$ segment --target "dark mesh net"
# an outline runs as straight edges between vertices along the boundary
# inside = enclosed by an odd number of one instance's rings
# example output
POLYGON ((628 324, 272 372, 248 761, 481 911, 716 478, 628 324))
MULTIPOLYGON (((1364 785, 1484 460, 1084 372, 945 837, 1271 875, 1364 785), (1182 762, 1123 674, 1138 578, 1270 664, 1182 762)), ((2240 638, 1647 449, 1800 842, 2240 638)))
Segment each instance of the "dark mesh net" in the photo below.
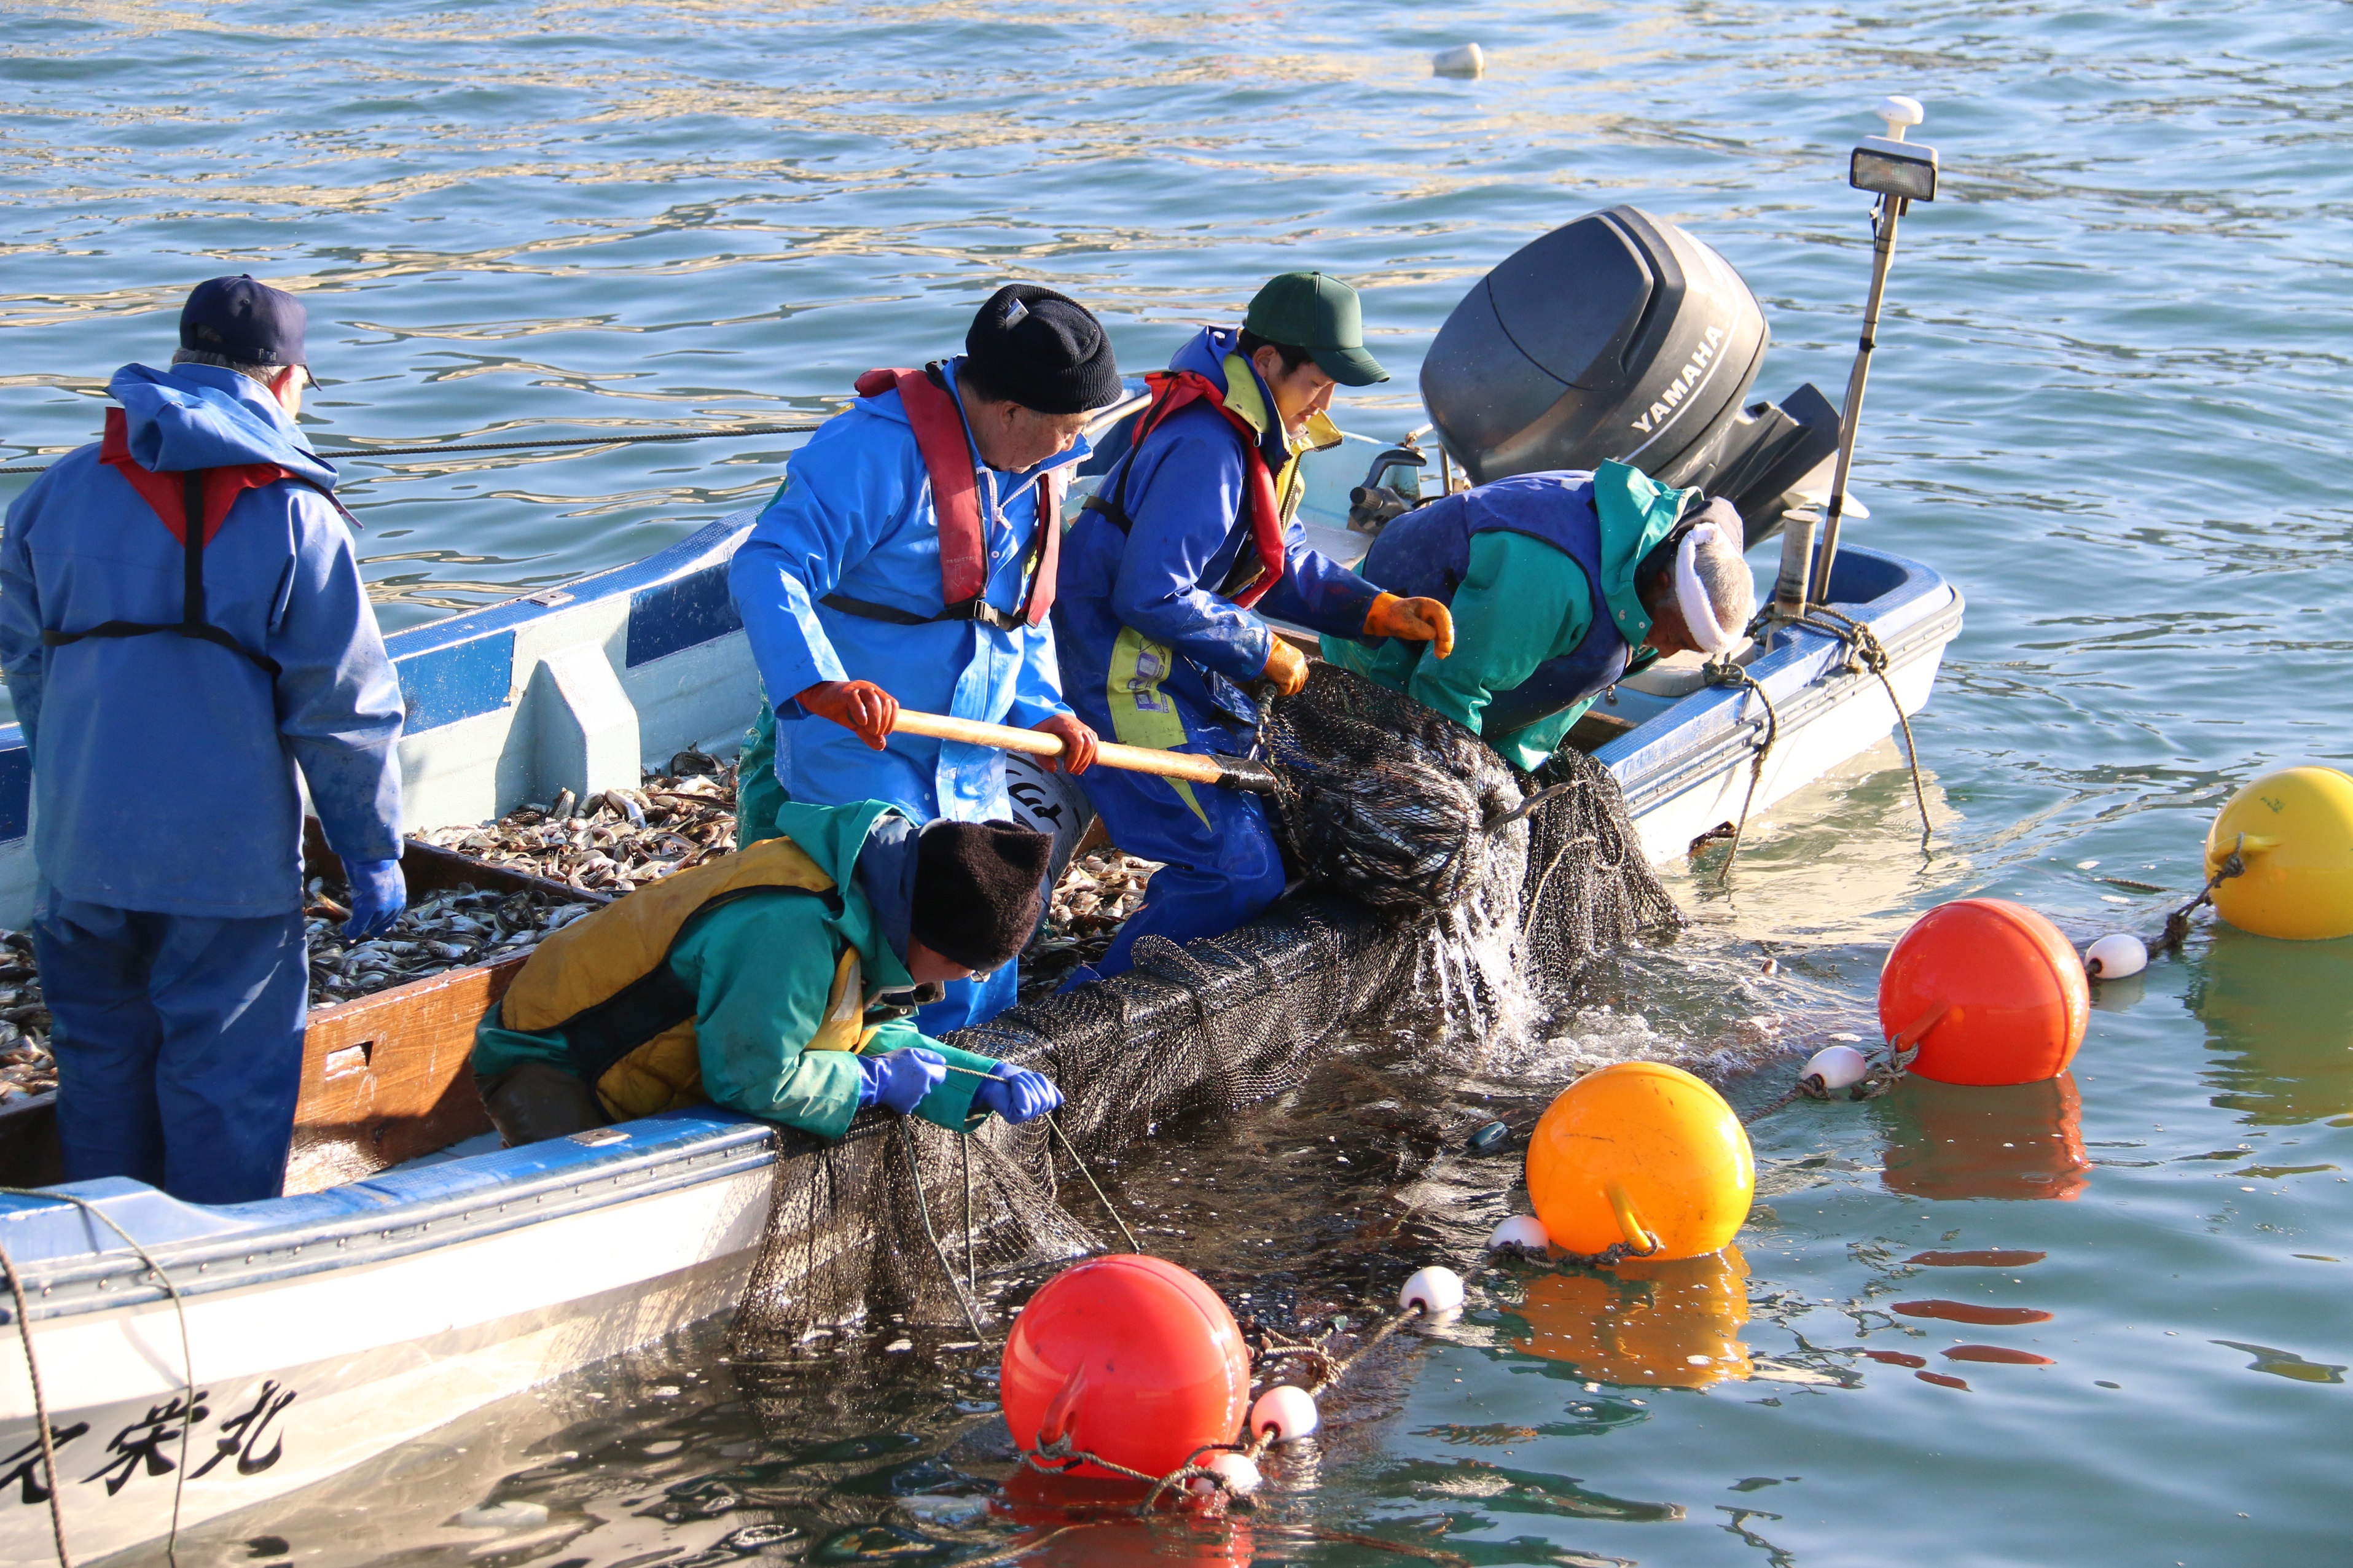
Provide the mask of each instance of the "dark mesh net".
POLYGON ((923 1123, 869 1116, 838 1146, 799 1138, 778 1162, 767 1239, 735 1327, 738 1353, 877 1312, 951 1325, 1019 1278, 1094 1248, 1113 1228, 1071 1156, 1099 1172, 1131 1143, 1178 1118, 1224 1113, 1294 1086, 1347 1032, 1400 1022, 1488 1030, 1520 1006, 1567 995, 1586 961, 1642 929, 1676 921, 1673 904, 1649 869, 1615 779, 1589 757, 1566 752, 1533 782, 1518 777, 1468 731, 1369 682, 1321 665, 1304 694, 1278 704, 1268 727, 1270 758, 1295 785, 1281 804, 1283 839, 1307 885, 1239 931, 1179 945, 1149 937, 1137 943, 1133 972, 1013 1009, 953 1043, 1042 1070, 1062 1088, 1061 1144, 1042 1123, 1017 1129, 992 1121, 968 1140, 923 1123), (1414 878, 1444 892, 1414 904, 1397 895, 1414 878), (1375 900, 1347 896, 1371 884, 1375 900))
POLYGON ((1415 921, 1458 907, 1490 876, 1490 845, 1523 802, 1514 773, 1493 752, 1461 724, 1352 672, 1319 663, 1303 692, 1272 703, 1260 736, 1264 756, 1284 786, 1276 817, 1293 868, 1321 886, 1350 895, 1393 920, 1415 921))

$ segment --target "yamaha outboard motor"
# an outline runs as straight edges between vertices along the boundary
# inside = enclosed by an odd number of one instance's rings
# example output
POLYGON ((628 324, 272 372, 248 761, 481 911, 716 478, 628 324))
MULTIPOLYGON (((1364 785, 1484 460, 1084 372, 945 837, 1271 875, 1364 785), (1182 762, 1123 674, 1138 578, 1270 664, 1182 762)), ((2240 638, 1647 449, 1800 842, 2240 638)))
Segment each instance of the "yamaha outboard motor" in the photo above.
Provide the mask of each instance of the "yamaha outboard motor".
POLYGON ((1577 220, 1525 246, 1491 271, 1455 308, 1423 362, 1421 395, 1441 438, 1474 483, 1546 468, 1591 468, 1606 458, 1623 459, 1665 483, 1729 499, 1743 515, 1751 546, 1778 531, 1789 506, 1835 453, 1838 413, 1810 384, 1785 401, 1742 406, 1771 335, 1754 296, 1739 275, 1706 244, 1631 206, 1620 206, 1577 220))

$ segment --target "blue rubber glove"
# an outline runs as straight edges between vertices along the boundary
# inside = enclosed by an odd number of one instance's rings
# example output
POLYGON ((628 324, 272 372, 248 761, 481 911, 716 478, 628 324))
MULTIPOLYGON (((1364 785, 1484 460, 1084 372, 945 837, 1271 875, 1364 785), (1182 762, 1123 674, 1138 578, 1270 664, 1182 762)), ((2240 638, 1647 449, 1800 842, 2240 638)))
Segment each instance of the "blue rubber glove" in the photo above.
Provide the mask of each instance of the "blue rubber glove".
POLYGON ((935 1052, 919 1047, 910 1047, 876 1055, 861 1055, 856 1058, 862 1076, 860 1098, 860 1107, 878 1104, 901 1115, 910 1114, 928 1093, 944 1080, 947 1069, 944 1058, 935 1052))
POLYGON ((389 931, 405 909, 406 895, 405 879, 398 859, 351 862, 345 865, 352 898, 352 916, 342 930, 346 938, 358 939, 379 935, 389 931))
POLYGON ((996 1113, 1009 1123, 1021 1124, 1060 1107, 1063 1099, 1057 1086, 1042 1074, 1001 1061, 995 1068, 994 1076, 977 1084, 971 1101, 976 1109, 996 1113))

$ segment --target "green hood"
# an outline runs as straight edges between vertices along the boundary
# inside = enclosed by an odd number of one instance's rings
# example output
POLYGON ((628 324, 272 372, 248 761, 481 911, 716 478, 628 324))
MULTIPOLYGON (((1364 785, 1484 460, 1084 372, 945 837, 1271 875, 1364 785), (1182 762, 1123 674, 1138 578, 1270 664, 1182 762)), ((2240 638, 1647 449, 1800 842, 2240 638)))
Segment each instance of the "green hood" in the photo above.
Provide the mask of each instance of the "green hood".
POLYGON ((1620 635, 1631 646, 1640 646, 1649 636, 1652 621, 1635 591, 1635 573, 1642 558, 1669 533, 1685 508, 1699 497, 1697 489, 1677 489, 1663 486, 1626 463, 1607 459, 1594 471, 1593 493, 1599 521, 1603 593, 1620 635))
POLYGON ((886 989, 899 989, 913 984, 904 965, 883 935, 881 923, 855 876, 856 863, 878 821, 898 809, 885 802, 868 801, 833 807, 785 800, 776 805, 774 818, 778 831, 804 851, 836 884, 844 909, 838 928, 858 949, 869 984, 886 989))

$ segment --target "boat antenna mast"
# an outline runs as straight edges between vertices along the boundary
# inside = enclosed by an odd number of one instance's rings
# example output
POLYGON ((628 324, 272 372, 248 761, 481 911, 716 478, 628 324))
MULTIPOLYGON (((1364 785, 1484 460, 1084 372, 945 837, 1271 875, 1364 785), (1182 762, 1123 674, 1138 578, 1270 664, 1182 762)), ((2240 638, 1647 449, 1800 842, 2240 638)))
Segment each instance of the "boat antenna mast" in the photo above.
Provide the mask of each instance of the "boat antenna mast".
POLYGON ((1850 186, 1879 195, 1873 212, 1874 241, 1873 270, 1862 320, 1858 350, 1846 391, 1831 484, 1820 525, 1820 550, 1816 550, 1817 521, 1808 512, 1793 513, 1787 524, 1773 609, 1777 616, 1792 620, 1804 617, 1810 603, 1827 603, 1865 387, 1900 219, 1914 200, 1933 202, 1936 191, 1938 165, 1935 148, 1904 140, 1906 129, 1923 122, 1926 111, 1916 99, 1890 95, 1877 106, 1888 134, 1864 137, 1850 154, 1850 186))

